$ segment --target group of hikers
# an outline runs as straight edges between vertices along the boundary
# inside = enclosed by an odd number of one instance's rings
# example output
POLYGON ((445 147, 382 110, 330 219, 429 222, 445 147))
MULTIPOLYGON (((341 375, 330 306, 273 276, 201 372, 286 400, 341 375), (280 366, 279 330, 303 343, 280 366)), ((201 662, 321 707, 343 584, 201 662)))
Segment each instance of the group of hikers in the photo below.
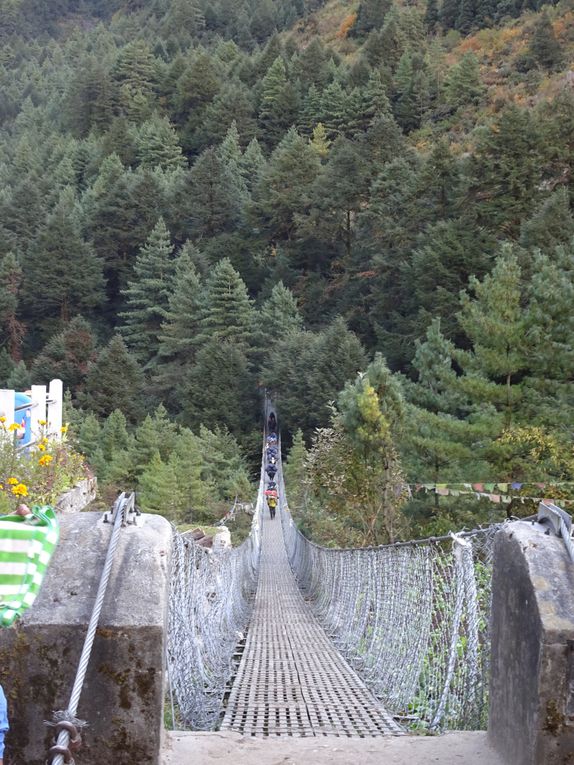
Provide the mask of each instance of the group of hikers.
POLYGON ((274 520, 276 511, 278 498, 277 489, 277 485, 275 481, 275 477, 277 473, 278 447, 277 432, 277 423, 275 413, 271 412, 268 418, 267 423, 266 452, 266 466, 265 471, 268 477, 267 488, 266 486, 265 494, 270 514, 270 518, 274 520))

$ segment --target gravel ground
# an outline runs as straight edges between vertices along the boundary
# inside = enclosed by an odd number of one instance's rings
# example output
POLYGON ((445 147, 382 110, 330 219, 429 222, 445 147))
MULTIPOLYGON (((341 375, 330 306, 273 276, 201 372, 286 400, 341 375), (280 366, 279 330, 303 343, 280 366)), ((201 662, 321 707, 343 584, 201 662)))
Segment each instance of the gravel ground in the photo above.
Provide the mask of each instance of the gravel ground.
POLYGON ((295 738, 257 739, 226 731, 219 733, 198 733, 176 732, 167 733, 163 753, 162 765, 197 765, 227 763, 234 765, 429 765, 436 763, 443 765, 506 765, 490 748, 484 732, 457 732, 435 737, 408 736, 371 739, 347 738, 295 738))

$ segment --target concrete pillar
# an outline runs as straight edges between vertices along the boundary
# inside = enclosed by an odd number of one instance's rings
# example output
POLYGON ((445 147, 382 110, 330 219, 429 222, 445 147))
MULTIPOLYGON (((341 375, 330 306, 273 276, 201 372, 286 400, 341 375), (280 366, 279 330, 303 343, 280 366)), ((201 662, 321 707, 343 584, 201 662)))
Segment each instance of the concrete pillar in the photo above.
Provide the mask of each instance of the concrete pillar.
POLYGON ((560 538, 544 535, 525 522, 517 522, 499 532, 495 540, 492 614, 491 618, 492 644, 489 722, 489 738, 492 745, 505 759, 508 765, 571 765, 574 761, 574 565, 569 559, 563 542, 560 538))
MULTIPOLYGON (((110 582, 77 714, 90 724, 83 732, 84 743, 76 758, 79 765, 94 765, 109 762, 119 765, 156 765, 159 761, 160 741, 163 724, 165 632, 168 598, 168 579, 172 532, 170 524, 160 516, 144 515, 142 527, 128 526, 121 531, 110 582)), ((0 630, 0 680, 8 697, 11 729, 6 742, 5 765, 44 765, 54 733, 42 723, 51 717, 53 710, 66 710, 112 529, 111 524, 103 524, 99 512, 60 516, 61 539, 35 604, 13 628, 0 630)))

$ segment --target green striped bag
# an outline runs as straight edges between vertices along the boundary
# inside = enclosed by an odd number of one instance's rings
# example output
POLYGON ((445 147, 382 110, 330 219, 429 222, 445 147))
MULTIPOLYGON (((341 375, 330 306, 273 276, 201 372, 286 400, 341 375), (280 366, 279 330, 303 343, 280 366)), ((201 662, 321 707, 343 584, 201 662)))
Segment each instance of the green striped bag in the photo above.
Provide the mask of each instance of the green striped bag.
POLYGON ((53 552, 59 539, 59 525, 52 507, 43 507, 33 506, 31 516, 24 517, 15 515, 0 516, 0 627, 10 626, 34 601, 38 593, 53 552))

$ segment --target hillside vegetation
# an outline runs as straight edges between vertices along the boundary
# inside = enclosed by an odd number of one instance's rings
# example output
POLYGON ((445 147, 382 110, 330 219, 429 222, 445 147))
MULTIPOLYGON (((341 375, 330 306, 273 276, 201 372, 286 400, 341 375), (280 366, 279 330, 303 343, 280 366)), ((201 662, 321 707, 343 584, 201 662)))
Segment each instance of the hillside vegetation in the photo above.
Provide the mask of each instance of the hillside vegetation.
POLYGON ((564 497, 574 468, 572 315, 574 235, 571 195, 574 148, 574 13, 568 3, 457 0, 399 3, 389 1, 230 0, 59 0, 0 0, 0 385, 22 389, 31 382, 61 376, 69 390, 68 415, 80 445, 108 487, 135 485, 145 507, 192 521, 194 514, 209 520, 237 495, 248 493, 259 455, 259 391, 267 385, 277 397, 286 443, 300 430, 292 463, 293 494, 327 540, 380 541, 492 517, 476 500, 409 500, 408 483, 545 481, 564 497))

